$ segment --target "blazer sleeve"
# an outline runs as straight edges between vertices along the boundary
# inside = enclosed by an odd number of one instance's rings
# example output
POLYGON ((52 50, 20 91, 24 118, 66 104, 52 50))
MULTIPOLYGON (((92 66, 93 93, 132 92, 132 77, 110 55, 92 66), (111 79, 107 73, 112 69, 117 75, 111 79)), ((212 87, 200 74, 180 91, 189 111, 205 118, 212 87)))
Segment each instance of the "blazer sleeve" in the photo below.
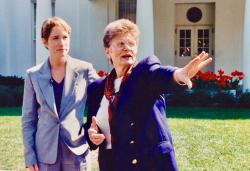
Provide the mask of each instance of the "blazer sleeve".
POLYGON ((87 116, 87 121, 84 125, 84 131, 86 132, 85 137, 89 145, 91 150, 94 150, 98 148, 98 146, 93 143, 92 142, 89 137, 88 133, 88 129, 90 128, 92 120, 92 116, 95 116, 95 114, 93 110, 94 110, 94 100, 93 102, 94 98, 94 94, 92 94, 93 92, 93 84, 95 83, 93 83, 89 85, 87 89, 87 98, 85 107, 85 111, 84 112, 85 116, 87 116))
POLYGON ((159 60, 156 56, 151 56, 145 59, 143 68, 146 73, 146 79, 148 83, 149 86, 148 87, 149 91, 155 95, 159 95, 167 92, 171 87, 176 86, 176 85, 173 78, 173 74, 177 67, 169 66, 162 66, 159 60))
POLYGON ((37 128, 37 122, 38 118, 37 109, 38 104, 37 104, 35 92, 33 88, 31 80, 30 73, 27 71, 25 79, 24 88, 23 102, 22 109, 22 135, 24 147, 24 153, 25 163, 26 167, 37 163, 37 159, 35 147, 35 136, 37 128))

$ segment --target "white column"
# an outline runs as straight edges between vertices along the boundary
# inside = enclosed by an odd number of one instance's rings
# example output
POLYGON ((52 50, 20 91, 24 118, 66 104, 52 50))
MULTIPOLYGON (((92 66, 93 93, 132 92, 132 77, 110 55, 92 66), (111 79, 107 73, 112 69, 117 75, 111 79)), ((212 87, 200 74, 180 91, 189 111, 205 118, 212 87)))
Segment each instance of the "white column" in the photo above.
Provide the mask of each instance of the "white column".
POLYGON ((43 45, 41 38, 41 28, 43 21, 51 17, 52 17, 52 1, 50 0, 37 0, 37 4, 36 21, 36 64, 38 64, 45 60, 48 56, 49 55, 48 51, 43 45))
POLYGON ((143 58, 148 56, 154 54, 154 24, 153 5, 153 0, 137 0, 136 15, 136 23, 138 26, 141 32, 139 45, 138 54, 137 56, 138 60, 143 59, 143 58))
POLYGON ((245 3, 245 8, 244 25, 243 42, 243 71, 245 75, 243 82, 243 86, 244 90, 250 90, 250 50, 249 52, 250 46, 250 0, 246 0, 245 3))

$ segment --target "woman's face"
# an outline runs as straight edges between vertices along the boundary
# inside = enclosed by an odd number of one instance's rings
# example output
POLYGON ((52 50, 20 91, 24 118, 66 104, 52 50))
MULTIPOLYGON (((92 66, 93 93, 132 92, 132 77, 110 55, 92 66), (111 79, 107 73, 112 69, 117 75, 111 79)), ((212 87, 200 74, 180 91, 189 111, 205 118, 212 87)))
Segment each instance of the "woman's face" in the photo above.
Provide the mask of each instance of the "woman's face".
POLYGON ((70 35, 62 28, 57 26, 53 27, 53 28, 47 41, 45 39, 44 42, 44 46, 48 49, 51 57, 61 58, 59 57, 66 57, 68 54, 70 46, 70 35))
POLYGON ((124 69, 128 68, 135 63, 136 59, 137 51, 138 47, 136 39, 131 34, 127 33, 125 34, 119 35, 115 37, 111 40, 110 45, 107 49, 106 47, 105 50, 106 54, 110 61, 111 60, 112 60, 113 66, 116 68, 124 68, 124 69))

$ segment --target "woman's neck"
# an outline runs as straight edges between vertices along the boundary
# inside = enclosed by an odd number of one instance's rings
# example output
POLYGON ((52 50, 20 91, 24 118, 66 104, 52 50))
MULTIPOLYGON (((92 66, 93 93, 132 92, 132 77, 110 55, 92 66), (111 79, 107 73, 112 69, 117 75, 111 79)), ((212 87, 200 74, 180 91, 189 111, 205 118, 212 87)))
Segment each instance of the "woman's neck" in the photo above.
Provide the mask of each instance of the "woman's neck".
POLYGON ((57 69, 55 68, 60 68, 66 66, 66 61, 67 57, 59 57, 61 58, 51 57, 50 55, 49 60, 51 67, 52 68, 57 69))
POLYGON ((130 71, 132 67, 132 66, 128 67, 119 68, 121 67, 115 67, 115 69, 117 77, 118 78, 125 76, 129 71, 130 73, 130 71))
POLYGON ((51 77, 58 83, 59 83, 64 79, 66 70, 66 61, 67 57, 61 57, 59 60, 58 58, 56 59, 52 57, 49 57, 49 59, 51 70, 51 77))

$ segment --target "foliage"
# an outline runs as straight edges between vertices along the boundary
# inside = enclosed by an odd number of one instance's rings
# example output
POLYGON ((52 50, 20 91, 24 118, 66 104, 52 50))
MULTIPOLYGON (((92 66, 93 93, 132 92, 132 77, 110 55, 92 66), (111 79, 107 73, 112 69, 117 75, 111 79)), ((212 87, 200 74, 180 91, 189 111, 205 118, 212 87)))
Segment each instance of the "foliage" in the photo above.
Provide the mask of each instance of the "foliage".
POLYGON ((223 92, 218 92, 213 98, 213 102, 215 106, 222 107, 235 107, 237 104, 237 98, 235 96, 228 92, 225 92, 221 91, 223 92))
POLYGON ((171 86, 168 93, 166 95, 166 101, 168 105, 173 106, 198 106, 207 107, 205 106, 212 107, 250 107, 250 97, 249 93, 243 93, 242 90, 241 83, 245 75, 241 72, 237 71, 232 72, 230 75, 225 75, 223 70, 219 70, 217 75, 212 72, 208 71, 203 74, 200 70, 198 73, 192 80, 193 84, 193 88, 190 90, 185 87, 177 86, 171 86))
POLYGON ((6 85, 0 85, 0 106, 18 106, 22 105, 23 91, 23 85, 18 86, 6 85))
POLYGON ((4 76, 0 75, 0 85, 7 85, 16 86, 20 86, 24 84, 24 79, 20 77, 14 76, 4 76))
POLYGON ((239 97, 238 102, 239 100, 239 106, 242 107, 249 107, 250 109, 250 92, 244 92, 246 93, 242 93, 239 97))
POLYGON ((24 80, 25 79, 15 76, 7 76, 5 77, 0 75, 0 106, 18 106, 22 105, 23 92, 24 80))
POLYGON ((200 71, 198 72, 196 76, 192 79, 194 86, 195 89, 204 89, 217 90, 234 89, 238 89, 240 85, 242 80, 243 80, 244 76, 243 72, 237 71, 238 70, 233 71, 230 75, 225 75, 224 71, 222 70, 218 70, 218 74, 208 71, 204 73, 200 71))

